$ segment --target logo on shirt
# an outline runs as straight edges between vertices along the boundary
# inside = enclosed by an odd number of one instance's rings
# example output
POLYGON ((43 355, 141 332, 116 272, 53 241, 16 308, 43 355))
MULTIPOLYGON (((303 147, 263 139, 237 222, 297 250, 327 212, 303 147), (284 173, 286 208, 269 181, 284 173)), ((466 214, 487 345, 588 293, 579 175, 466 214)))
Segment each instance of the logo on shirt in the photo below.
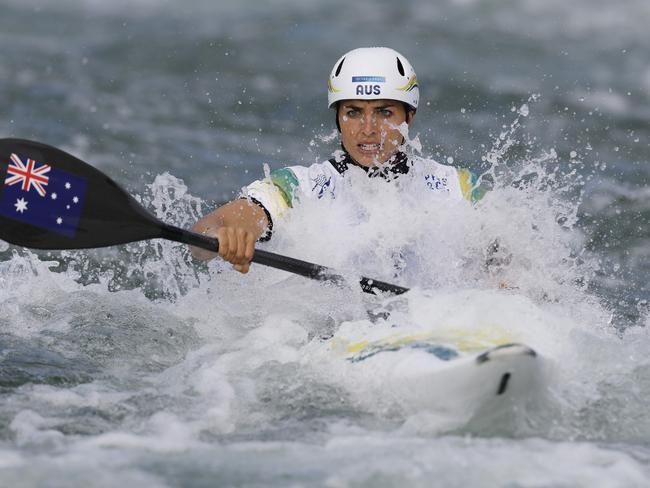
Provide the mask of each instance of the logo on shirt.
POLYGON ((425 175, 425 181, 428 188, 432 190, 440 190, 447 189, 447 185, 448 181, 447 178, 440 178, 431 174, 427 174, 429 175, 425 175))
POLYGON ((331 184, 331 177, 327 177, 322 174, 311 180, 314 184, 311 192, 317 191, 317 196, 319 199, 323 197, 325 191, 331 184))

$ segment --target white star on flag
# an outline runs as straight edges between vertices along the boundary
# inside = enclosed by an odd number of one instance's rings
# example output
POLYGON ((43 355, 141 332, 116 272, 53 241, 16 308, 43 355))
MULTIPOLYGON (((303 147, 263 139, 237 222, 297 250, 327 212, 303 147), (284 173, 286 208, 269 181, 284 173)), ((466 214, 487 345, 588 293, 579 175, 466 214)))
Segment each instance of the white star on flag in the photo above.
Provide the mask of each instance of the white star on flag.
MULTIPOLYGON (((85 200, 88 194, 88 178, 60 169, 60 165, 66 166, 65 157, 60 161, 53 161, 53 166, 44 164, 25 155, 12 153, 11 156, 0 154, 0 230, 5 231, 6 221, 11 220, 22 226, 30 226, 26 233, 36 229, 73 239, 85 228, 83 214, 85 200)), ((33 151, 38 159, 45 157, 36 146, 33 151)), ((7 143, 1 147, 6 150, 7 143)), ((2 280, 2 274, 0 270, 0 283, 2 280)))
POLYGON ((27 210, 28 201, 26 201, 22 198, 18 199, 14 205, 16 208, 16 212, 20 212, 21 214, 26 210, 27 210))

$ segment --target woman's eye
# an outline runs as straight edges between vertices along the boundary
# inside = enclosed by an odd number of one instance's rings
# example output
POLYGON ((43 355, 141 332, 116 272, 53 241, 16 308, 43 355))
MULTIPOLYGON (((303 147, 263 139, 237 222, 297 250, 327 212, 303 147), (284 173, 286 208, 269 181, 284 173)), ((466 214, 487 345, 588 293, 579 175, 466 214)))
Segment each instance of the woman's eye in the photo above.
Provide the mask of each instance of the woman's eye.
POLYGON ((355 117, 359 115, 359 111, 357 110, 348 110, 346 114, 349 117, 355 117))
POLYGON ((385 117, 391 117, 393 113, 392 112, 391 110, 385 109, 381 111, 381 114, 385 117))

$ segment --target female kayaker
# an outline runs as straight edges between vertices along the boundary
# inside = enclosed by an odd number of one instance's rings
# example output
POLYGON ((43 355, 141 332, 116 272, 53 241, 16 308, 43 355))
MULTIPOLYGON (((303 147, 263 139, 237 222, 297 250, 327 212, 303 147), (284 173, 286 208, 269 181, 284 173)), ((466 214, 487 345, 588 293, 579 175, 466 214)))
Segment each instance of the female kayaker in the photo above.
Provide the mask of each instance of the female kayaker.
MULTIPOLYGON (((415 71, 407 59, 393 49, 382 47, 357 48, 345 54, 335 63, 328 81, 328 104, 336 113, 336 123, 339 130, 342 151, 327 161, 309 166, 290 166, 272 171, 269 176, 245 187, 240 197, 218 208, 197 222, 193 230, 219 239, 219 257, 233 264, 235 269, 243 273, 248 272, 256 242, 271 239, 273 224, 302 199, 336 198, 338 193, 346 188, 342 183, 350 168, 361 168, 370 177, 379 177, 408 186, 413 185, 422 186, 438 195, 444 193, 450 197, 474 201, 477 197, 475 177, 470 172, 418 157, 409 156, 403 151, 404 137, 415 116, 419 100, 419 87, 415 71)), ((201 259, 211 259, 218 254, 193 248, 194 255, 201 259)))

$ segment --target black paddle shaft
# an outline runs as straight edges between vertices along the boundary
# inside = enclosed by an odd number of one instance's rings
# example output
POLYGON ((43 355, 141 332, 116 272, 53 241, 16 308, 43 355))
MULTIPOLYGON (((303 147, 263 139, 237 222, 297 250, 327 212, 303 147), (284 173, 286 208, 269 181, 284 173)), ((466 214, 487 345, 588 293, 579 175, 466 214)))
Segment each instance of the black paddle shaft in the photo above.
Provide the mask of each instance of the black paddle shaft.
MULTIPOLYGON (((150 213, 130 195, 105 174, 79 159, 61 150, 45 144, 21 139, 0 139, 0 233, 0 238, 13 244, 36 249, 74 249, 103 247, 156 238, 161 238, 191 245, 216 252, 219 248, 217 239, 195 233, 164 223, 150 213)), ((253 262, 310 278, 340 284, 345 283, 343 277, 326 267, 261 250, 255 250, 253 262)), ((363 291, 369 293, 384 292, 399 294, 406 292, 407 288, 367 278, 360 278, 360 285, 363 291)))
MULTIPOLYGON (((316 280, 329 282, 341 285, 345 283, 344 278, 327 267, 258 249, 256 248, 252 261, 259 264, 282 270, 316 280)), ((191 245, 213 251, 218 250, 218 240, 214 238, 184 230, 164 223, 162 238, 191 245)), ((364 292, 374 294, 378 291, 396 294, 402 294, 410 290, 407 288, 377 280, 361 277, 359 284, 364 292)))

